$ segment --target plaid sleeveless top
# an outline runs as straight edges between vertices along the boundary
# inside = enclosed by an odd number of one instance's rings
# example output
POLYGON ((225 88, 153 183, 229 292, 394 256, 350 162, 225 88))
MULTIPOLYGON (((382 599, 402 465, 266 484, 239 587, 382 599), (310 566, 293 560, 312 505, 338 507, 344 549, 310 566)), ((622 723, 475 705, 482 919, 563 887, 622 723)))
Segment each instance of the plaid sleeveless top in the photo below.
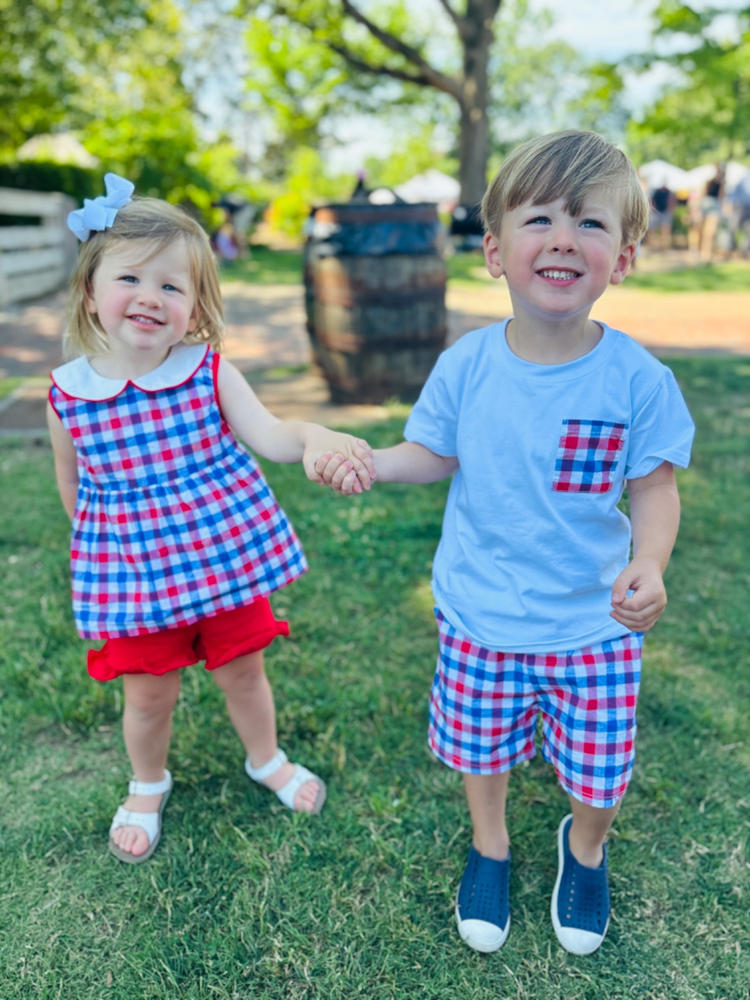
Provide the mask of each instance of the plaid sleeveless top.
POLYGON ((132 382, 101 377, 83 356, 53 371, 49 400, 75 443, 80 479, 71 539, 73 610, 79 634, 88 639, 151 633, 195 621, 249 603, 288 584, 308 568, 301 545, 253 457, 239 445, 220 411, 216 387, 219 356, 205 346, 177 345, 159 368, 132 382))

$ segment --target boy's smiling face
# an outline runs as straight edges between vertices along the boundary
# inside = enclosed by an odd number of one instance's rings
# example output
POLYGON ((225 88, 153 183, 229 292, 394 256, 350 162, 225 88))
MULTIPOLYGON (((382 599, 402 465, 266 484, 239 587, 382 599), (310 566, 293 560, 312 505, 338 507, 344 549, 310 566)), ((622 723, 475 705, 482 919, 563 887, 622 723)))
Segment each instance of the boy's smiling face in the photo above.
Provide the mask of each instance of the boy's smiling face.
POLYGON ((593 188, 587 193, 577 214, 570 215, 562 198, 538 205, 532 199, 504 213, 498 236, 487 233, 484 239, 485 260, 490 274, 497 278, 505 274, 517 319, 523 314, 538 320, 559 321, 581 314, 585 317, 609 284, 618 284, 624 279, 635 252, 635 246, 622 244, 621 209, 620 200, 611 189, 602 186, 593 188))

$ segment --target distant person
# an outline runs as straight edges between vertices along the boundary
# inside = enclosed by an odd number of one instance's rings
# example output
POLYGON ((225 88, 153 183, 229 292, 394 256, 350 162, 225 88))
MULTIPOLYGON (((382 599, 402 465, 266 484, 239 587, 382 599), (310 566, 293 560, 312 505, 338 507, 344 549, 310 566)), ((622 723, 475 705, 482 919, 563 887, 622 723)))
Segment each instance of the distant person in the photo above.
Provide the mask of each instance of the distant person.
POLYGON ((663 251, 671 248, 674 213, 677 202, 676 194, 667 185, 666 180, 662 182, 651 194, 651 205, 652 209, 649 222, 649 240, 651 248, 658 251, 663 251))
POLYGON ((110 829, 109 850, 122 861, 138 864, 151 856, 161 836, 162 814, 173 784, 166 762, 181 669, 202 660, 225 695, 228 713, 245 750, 247 776, 273 790, 284 804, 295 811, 318 813, 325 799, 325 783, 305 767, 290 763, 277 743, 273 695, 264 670, 263 651, 277 636, 289 634, 288 622, 275 619, 268 597, 300 576, 308 568, 301 545, 252 456, 238 442, 236 435, 262 456, 274 462, 303 462, 308 478, 319 481, 313 466, 320 453, 336 448, 349 455, 365 485, 370 451, 356 439, 309 422, 277 420, 260 402, 239 371, 218 355, 224 319, 215 262, 206 233, 187 214, 160 199, 131 199, 133 184, 113 174, 105 175, 107 193, 69 215, 69 227, 83 241, 74 278, 65 346, 78 357, 53 371, 48 414, 59 492, 73 524, 71 555, 74 617, 81 637, 106 641, 88 653, 88 673, 99 682, 122 678, 124 697, 123 734, 133 773, 126 802, 117 810, 110 829))
POLYGON ((369 203, 370 190, 367 187, 365 182, 366 178, 366 172, 362 170, 357 172, 357 180, 350 196, 350 201, 356 203, 369 203))
POLYGON ((219 260, 229 262, 236 260, 240 257, 242 250, 241 239, 234 225, 231 212, 225 209, 225 218, 223 222, 211 237, 211 244, 219 260))
POLYGON ((731 225, 732 233, 732 246, 738 250, 743 257, 750 257, 750 172, 748 172, 735 187, 731 195, 732 213, 731 225))
POLYGON ((699 257, 702 262, 711 262, 714 256, 716 241, 716 237, 721 219, 724 188, 724 173, 721 167, 717 167, 715 176, 706 183, 703 193, 699 203, 701 216, 699 240, 699 257))
MULTIPOLYGON (((551 921, 562 948, 577 955, 595 952, 606 935, 610 916, 606 836, 632 777, 643 634, 654 626, 667 605, 663 577, 678 530, 679 500, 673 467, 688 465, 694 427, 672 372, 626 335, 588 316, 607 286, 622 283, 648 223, 649 205, 627 156, 595 134, 568 130, 531 140, 508 155, 483 198, 484 254, 490 276, 507 280, 513 306, 512 318, 465 335, 442 353, 406 423, 405 442, 373 453, 379 482, 427 483, 452 476, 432 578, 440 647, 430 703, 429 746, 440 760, 463 775, 474 835, 455 902, 459 934, 473 950, 492 953, 503 945, 510 930, 510 839, 505 820, 510 769, 534 756, 538 717, 543 721, 542 755, 553 764, 572 811, 558 824, 558 871, 551 902, 551 921), (629 496, 629 518, 617 506, 625 489, 629 496)), ((334 455, 315 464, 319 475, 334 487, 351 493, 357 476, 343 457, 334 455)))

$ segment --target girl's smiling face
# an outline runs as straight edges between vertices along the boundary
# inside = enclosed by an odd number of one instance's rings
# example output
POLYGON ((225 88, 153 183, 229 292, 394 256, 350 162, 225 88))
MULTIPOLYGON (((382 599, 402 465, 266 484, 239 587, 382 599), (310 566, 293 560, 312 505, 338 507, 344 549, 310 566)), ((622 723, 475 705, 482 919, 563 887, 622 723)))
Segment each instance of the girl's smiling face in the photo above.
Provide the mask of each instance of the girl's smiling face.
POLYGON ((121 363, 124 375, 133 364, 140 369, 153 362, 155 367, 163 361, 170 349, 196 328, 196 306, 187 248, 183 239, 178 240, 155 253, 147 241, 135 240, 116 245, 103 256, 95 273, 87 299, 88 310, 97 316, 110 348, 107 357, 108 367, 121 363))
POLYGON ((516 317, 523 315, 540 320, 559 321, 587 313, 609 284, 617 284, 624 279, 635 252, 634 246, 623 246, 619 199, 609 188, 597 187, 588 192, 577 215, 570 215, 562 198, 543 204, 536 204, 532 199, 503 214, 498 237, 488 232, 484 240, 484 252, 488 270, 493 277, 506 276, 516 317))

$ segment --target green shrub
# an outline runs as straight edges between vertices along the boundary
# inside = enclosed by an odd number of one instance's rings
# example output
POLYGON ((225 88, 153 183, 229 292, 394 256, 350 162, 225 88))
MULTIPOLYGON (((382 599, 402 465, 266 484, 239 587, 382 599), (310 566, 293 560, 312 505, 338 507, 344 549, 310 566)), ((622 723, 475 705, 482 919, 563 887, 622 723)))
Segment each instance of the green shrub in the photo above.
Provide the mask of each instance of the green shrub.
POLYGON ((0 187, 48 192, 61 192, 68 195, 79 203, 86 197, 92 198, 101 193, 102 188, 101 171, 70 164, 62 164, 46 161, 26 161, 22 162, 0 164, 0 187))

